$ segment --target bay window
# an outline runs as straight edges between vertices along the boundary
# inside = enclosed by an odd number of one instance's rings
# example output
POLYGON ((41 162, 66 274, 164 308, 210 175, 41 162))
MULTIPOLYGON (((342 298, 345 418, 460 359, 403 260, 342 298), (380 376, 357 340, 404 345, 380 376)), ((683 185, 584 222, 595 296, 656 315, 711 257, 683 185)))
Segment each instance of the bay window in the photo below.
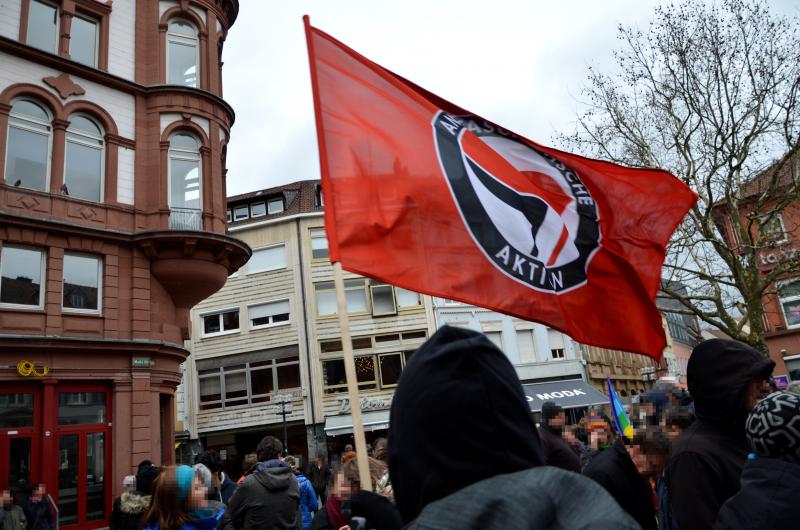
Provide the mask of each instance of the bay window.
POLYGON ((173 19, 168 23, 167 38, 167 83, 192 87, 199 87, 198 69, 199 59, 199 41, 197 28, 188 21, 181 19, 173 19))
POLYGON ((195 137, 186 133, 176 133, 171 136, 168 154, 169 162, 168 170, 170 218, 170 228, 182 230, 202 230, 202 219, 200 214, 202 202, 201 160, 199 151, 200 143, 195 137))
POLYGON ((50 114, 39 104, 29 100, 21 99, 13 102, 9 116, 6 155, 5 180, 7 185, 42 191, 47 191, 49 187, 51 137, 52 131, 50 114))
POLYGON ((70 124, 66 134, 65 170, 64 174, 65 192, 69 196, 96 202, 101 202, 103 195, 104 165, 104 135, 100 127, 93 121, 85 116, 73 115, 70 119, 70 124))

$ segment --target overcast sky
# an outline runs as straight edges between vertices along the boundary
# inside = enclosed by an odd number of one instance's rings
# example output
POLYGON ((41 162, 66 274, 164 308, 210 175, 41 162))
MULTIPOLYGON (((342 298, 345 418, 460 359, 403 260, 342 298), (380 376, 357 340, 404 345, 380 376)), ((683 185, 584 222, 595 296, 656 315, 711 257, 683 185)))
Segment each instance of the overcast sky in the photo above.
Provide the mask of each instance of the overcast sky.
MULTIPOLYGON (((374 61, 458 105, 545 145, 552 145, 554 133, 573 130, 576 113, 581 107, 581 92, 588 66, 607 69, 613 67, 612 51, 618 47, 617 24, 647 27, 657 0, 565 0, 550 2, 539 0, 405 0, 401 1, 309 0, 240 0, 239 16, 226 41, 223 56, 224 97, 237 111, 227 157, 229 196, 320 176, 307 54, 301 15, 309 14, 312 24, 374 61)), ((777 9, 797 11, 793 0, 771 0, 777 9)))

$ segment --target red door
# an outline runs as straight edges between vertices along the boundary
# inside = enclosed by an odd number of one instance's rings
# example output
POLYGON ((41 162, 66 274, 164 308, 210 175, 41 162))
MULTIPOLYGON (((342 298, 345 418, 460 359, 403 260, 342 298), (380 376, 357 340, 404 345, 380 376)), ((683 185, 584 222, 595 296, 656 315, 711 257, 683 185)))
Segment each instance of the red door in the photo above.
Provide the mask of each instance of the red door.
POLYGON ((107 477, 111 476, 110 460, 110 393, 107 388, 95 386, 59 386, 56 391, 58 403, 58 426, 56 430, 56 444, 58 455, 56 464, 58 471, 56 488, 51 488, 59 508, 59 521, 64 530, 87 530, 107 526, 111 507, 111 489, 107 477))
POLYGON ((25 385, 5 385, 0 394, 0 489, 23 490, 31 484, 41 481, 41 413, 41 393, 38 387, 25 385))

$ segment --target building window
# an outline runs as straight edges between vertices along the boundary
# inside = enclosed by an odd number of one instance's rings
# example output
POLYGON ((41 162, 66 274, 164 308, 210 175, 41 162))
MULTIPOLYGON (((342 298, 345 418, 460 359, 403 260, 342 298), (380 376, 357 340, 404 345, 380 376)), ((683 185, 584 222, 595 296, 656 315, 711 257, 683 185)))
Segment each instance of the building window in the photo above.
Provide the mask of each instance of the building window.
POLYGON ((284 211, 284 203, 283 198, 278 198, 276 199, 270 199, 267 204, 269 215, 280 213, 284 211))
POLYGON ((58 425, 101 424, 107 421, 107 392, 61 392, 59 394, 58 425))
POLYGON ((310 230, 312 255, 312 259, 317 260, 325 260, 329 259, 328 244, 324 228, 314 228, 310 230))
POLYGON ((65 253, 63 263, 63 283, 62 306, 65 310, 76 311, 99 312, 102 298, 102 259, 95 257, 76 254, 65 253))
POLYGON ((192 87, 198 87, 199 40, 197 28, 188 21, 180 19, 174 19, 169 22, 167 34, 167 83, 192 87))
MULTIPOLYGON (((403 368, 413 352, 395 352, 386 354, 372 355, 361 355, 354 357, 358 386, 359 390, 379 390, 396 386, 403 368)), ((331 359, 322 361, 324 388, 326 394, 342 393, 347 391, 346 377, 343 359, 331 359)))
POLYGON ((561 359, 565 358, 565 350, 562 348, 559 348, 555 349, 551 349, 551 357, 554 359, 561 359))
POLYGON ((185 133, 176 133, 170 137, 169 158, 169 195, 170 217, 170 228, 182 230, 202 230, 202 219, 200 213, 201 203, 201 165, 199 149, 200 143, 195 137, 185 133))
POLYGON ((252 218, 258 217, 265 216, 267 212, 266 211, 266 204, 263 202, 259 202, 251 205, 250 208, 250 214, 252 218))
POLYGON ((800 327, 800 279, 778 285, 778 294, 786 322, 787 328, 793 328, 800 327))
POLYGON ((58 8, 54 5, 37 0, 30 0, 29 8, 27 34, 27 44, 51 53, 57 53, 59 17, 58 14, 58 8))
POLYGON ((44 191, 49 189, 49 175, 51 136, 51 118, 48 112, 40 105, 28 100, 18 100, 13 103, 9 118, 6 158, 5 179, 6 183, 11 186, 44 191))
POLYGON ((761 217, 761 222, 764 223, 762 228, 765 239, 770 242, 778 244, 788 241, 788 236, 780 213, 774 213, 776 214, 766 215, 761 217))
POLYGON ((322 187, 318 184, 316 187, 315 200, 316 198, 316 206, 319 207, 323 207, 324 205, 324 199, 322 191, 322 187))
POLYGON ((398 309, 413 308, 422 305, 420 294, 398 287, 394 287, 398 309))
POLYGON ((64 192, 70 196, 91 201, 98 202, 102 200, 104 173, 104 138, 102 129, 93 121, 85 116, 73 115, 70 119, 70 124, 66 134, 66 151, 65 155, 64 192))
POLYGON ((285 245, 281 244, 264 248, 254 249, 251 257, 247 264, 247 274, 258 273, 286 268, 285 245))
POLYGON ((247 219, 249 217, 248 208, 245 204, 244 206, 238 206, 234 208, 233 213, 233 217, 234 221, 239 221, 247 219))
POLYGON ((70 47, 69 51, 71 59, 77 62, 88 65, 93 67, 97 67, 98 47, 98 22, 87 18, 76 16, 72 16, 70 35, 70 47))
POLYGON ((0 304, 17 307, 42 308, 42 282, 45 276, 45 253, 41 250, 5 245, 0 250, 0 304))
POLYGON ((290 356, 204 370, 199 370, 198 374, 200 401, 200 410, 207 410, 259 404, 269 402, 276 391, 284 393, 302 388, 298 356, 290 356))
POLYGON ((232 213, 231 209, 227 209, 226 214, 226 219, 228 223, 231 223, 232 221, 232 213))
POLYGON ((203 336, 208 337, 231 333, 239 331, 239 309, 234 309, 201 315, 203 326, 203 336))
MULTIPOLYGON (((348 313, 364 313, 368 311, 367 292, 365 279, 344 280, 345 295, 348 313)), ((315 288, 317 305, 317 313, 319 317, 334 315, 338 312, 335 287, 333 282, 320 283, 315 284, 315 288)))
POLYGON ((257 329, 275 325, 288 323, 290 318, 290 309, 288 300, 279 301, 249 306, 249 316, 251 324, 251 329, 257 329))
POLYGON ((374 280, 370 280, 370 292, 372 303, 372 312, 374 316, 393 315, 397 313, 393 289, 391 285, 380 282, 374 280))

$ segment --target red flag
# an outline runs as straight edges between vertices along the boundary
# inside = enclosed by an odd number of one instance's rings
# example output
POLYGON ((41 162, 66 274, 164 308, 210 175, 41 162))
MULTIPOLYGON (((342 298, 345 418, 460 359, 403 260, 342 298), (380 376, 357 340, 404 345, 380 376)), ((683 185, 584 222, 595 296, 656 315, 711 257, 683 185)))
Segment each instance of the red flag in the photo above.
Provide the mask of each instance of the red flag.
POLYGON ((586 344, 644 353, 658 360, 666 344, 661 317, 654 303, 667 241, 697 197, 687 186, 665 171, 633 169, 564 152, 536 144, 437 97, 371 61, 311 25, 305 17, 321 162, 326 227, 331 262, 339 261, 346 270, 415 291, 466 302, 551 326, 586 344))

